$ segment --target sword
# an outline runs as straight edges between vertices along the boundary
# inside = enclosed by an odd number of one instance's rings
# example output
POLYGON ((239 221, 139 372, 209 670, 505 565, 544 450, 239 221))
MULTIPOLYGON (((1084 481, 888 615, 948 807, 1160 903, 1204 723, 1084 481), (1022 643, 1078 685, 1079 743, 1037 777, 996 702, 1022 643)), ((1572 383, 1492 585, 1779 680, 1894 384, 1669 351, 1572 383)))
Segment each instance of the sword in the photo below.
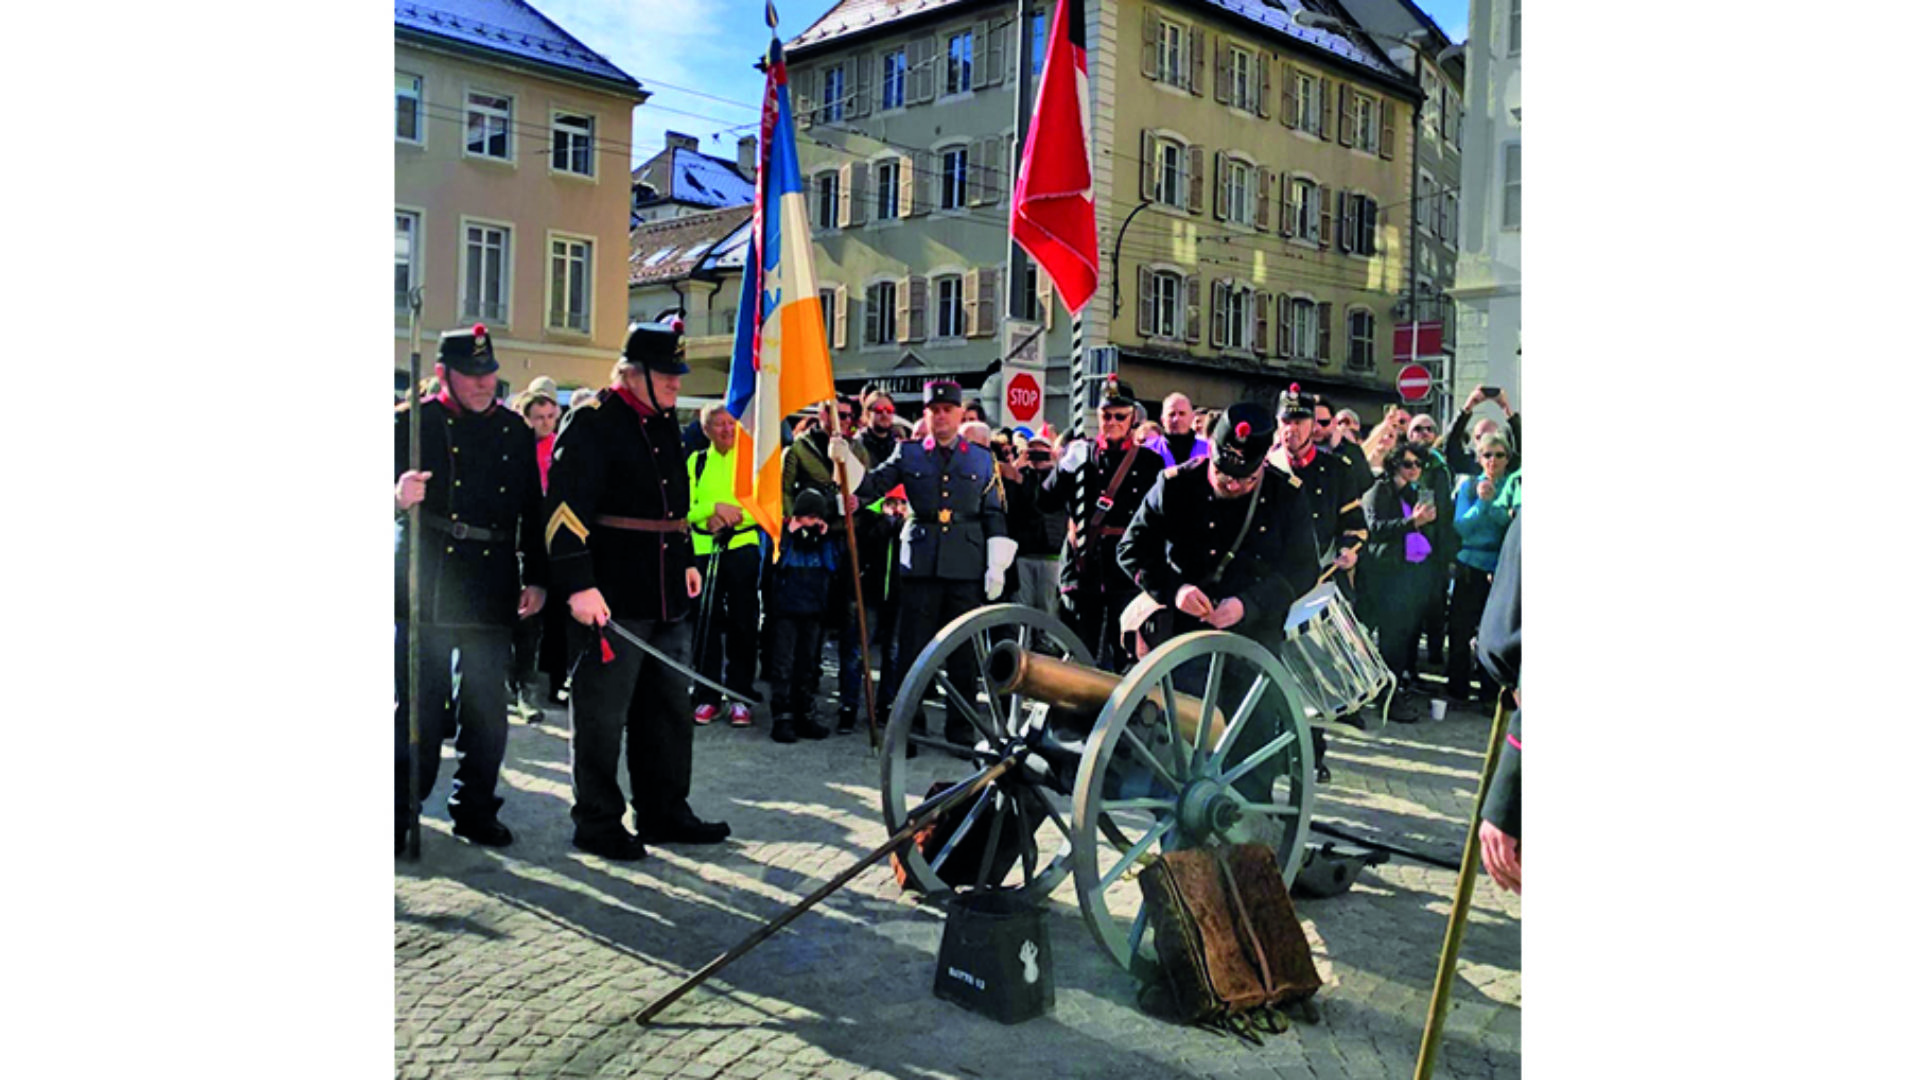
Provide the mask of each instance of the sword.
POLYGON ((622 627, 611 619, 598 629, 611 629, 625 640, 653 657, 672 670, 720 694, 726 700, 750 704, 752 700, 709 679, 672 658, 655 646, 622 627))

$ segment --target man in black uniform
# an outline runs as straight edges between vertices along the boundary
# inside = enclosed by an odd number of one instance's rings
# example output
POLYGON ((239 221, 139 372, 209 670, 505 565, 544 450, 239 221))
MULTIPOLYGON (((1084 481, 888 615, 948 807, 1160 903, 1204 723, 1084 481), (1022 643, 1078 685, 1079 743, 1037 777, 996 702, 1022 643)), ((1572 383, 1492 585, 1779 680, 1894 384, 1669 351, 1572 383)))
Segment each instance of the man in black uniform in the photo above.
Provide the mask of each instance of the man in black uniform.
MULTIPOLYGON (((1118 566, 1159 608, 1139 629, 1149 647, 1190 631, 1213 628, 1245 635, 1276 653, 1283 638, 1286 616, 1293 601, 1315 586, 1318 564, 1309 508, 1299 480, 1264 462, 1275 436, 1274 415, 1264 406, 1243 402, 1230 406, 1215 423, 1211 455, 1163 471, 1128 526, 1118 548, 1118 566)), ((1235 745, 1247 753, 1272 741, 1278 732, 1277 695, 1268 695, 1254 714, 1259 727, 1235 745)), ((1266 802, 1281 762, 1276 759, 1243 786, 1247 797, 1266 802)), ((1235 678, 1223 681, 1224 700, 1237 700, 1252 684, 1246 672, 1236 669, 1235 678)), ((1176 686, 1193 673, 1183 670, 1175 676, 1176 686)))
MULTIPOLYGON (((420 402, 420 471, 409 471, 409 423, 406 409, 395 412, 396 509, 403 511, 421 503, 422 541, 419 584, 422 707, 420 713, 418 784, 422 803, 435 784, 446 728, 457 716, 459 760, 448 801, 455 835, 484 846, 505 847, 513 837, 496 816, 503 801, 494 794, 507 740, 507 671, 515 620, 535 617, 545 603, 548 565, 540 538, 540 479, 533 433, 522 419, 495 401, 498 365, 484 325, 442 334, 434 372, 442 389, 420 402), (453 692, 457 651, 459 692, 453 692)), ((405 516, 400 519, 396 552, 396 853, 402 848, 410 821, 408 800, 407 567, 410 537, 405 516)))
POLYGON ((1159 454, 1138 445, 1134 437, 1139 409, 1129 385, 1111 376, 1105 384, 1097 446, 1080 439, 1067 445, 1055 469, 1046 461, 1035 464, 1046 473, 1034 502, 1042 513, 1066 509, 1069 521, 1060 577, 1062 619, 1087 646, 1098 666, 1117 673, 1131 662, 1119 643, 1119 613, 1137 594, 1115 559, 1120 538, 1165 464, 1159 454))
POLYGON ((550 472, 545 535, 556 593, 569 605, 573 680, 571 702, 574 847, 611 859, 629 861, 645 857, 644 843, 718 843, 731 833, 724 823, 700 821, 689 806, 693 726, 689 680, 605 626, 610 621, 683 664, 689 659, 691 607, 703 584, 693 562, 689 532, 689 472, 673 410, 687 366, 679 356, 679 333, 667 325, 635 324, 609 386, 569 413, 556 444, 550 472), (637 838, 622 825, 624 802, 616 774, 623 732, 637 838))

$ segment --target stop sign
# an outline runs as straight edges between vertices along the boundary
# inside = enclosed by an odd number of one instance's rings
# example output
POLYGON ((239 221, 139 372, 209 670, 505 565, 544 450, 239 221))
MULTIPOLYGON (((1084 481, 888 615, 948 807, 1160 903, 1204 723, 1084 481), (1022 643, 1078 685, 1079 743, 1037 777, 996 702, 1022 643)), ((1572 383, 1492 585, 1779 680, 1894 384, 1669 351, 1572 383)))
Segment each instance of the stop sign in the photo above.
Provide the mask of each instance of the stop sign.
POLYGON ((1008 411, 1017 422, 1026 423, 1033 421, 1040 413, 1042 401, 1041 387, 1033 375, 1026 372, 1019 372, 1012 375, 1004 392, 1008 411))
POLYGON ((1425 366, 1418 364, 1407 364, 1398 375, 1397 386, 1403 401, 1410 403, 1424 401, 1429 395, 1432 383, 1431 374, 1425 366))

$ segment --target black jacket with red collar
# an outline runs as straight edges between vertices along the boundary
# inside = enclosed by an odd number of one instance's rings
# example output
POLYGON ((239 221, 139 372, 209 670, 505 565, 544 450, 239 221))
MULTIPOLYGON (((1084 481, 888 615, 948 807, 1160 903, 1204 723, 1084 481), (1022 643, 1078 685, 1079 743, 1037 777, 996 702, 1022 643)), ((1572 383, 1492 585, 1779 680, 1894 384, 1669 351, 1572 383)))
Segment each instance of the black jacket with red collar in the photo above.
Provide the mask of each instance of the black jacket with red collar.
POLYGON ((1115 558, 1120 538, 1166 465, 1157 451, 1141 446, 1099 524, 1100 537, 1087 536, 1101 499, 1133 443, 1108 446, 1102 439, 1088 445, 1088 456, 1072 470, 1056 467, 1047 473, 1034 500, 1041 513, 1067 509, 1068 535, 1062 549, 1061 589, 1064 594, 1089 586, 1095 589, 1125 584, 1126 579, 1115 558), (1085 548, 1084 560, 1078 555, 1085 548))

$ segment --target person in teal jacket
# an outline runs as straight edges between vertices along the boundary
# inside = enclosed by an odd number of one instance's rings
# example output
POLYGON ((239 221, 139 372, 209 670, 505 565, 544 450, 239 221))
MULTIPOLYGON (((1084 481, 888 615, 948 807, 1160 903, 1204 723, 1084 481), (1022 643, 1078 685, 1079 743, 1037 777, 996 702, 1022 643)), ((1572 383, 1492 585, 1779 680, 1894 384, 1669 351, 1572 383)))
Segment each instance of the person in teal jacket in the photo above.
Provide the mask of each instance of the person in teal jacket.
MULTIPOLYGON (((700 421, 710 445, 690 455, 688 463, 693 550, 696 564, 708 578, 711 610, 705 626, 705 642, 694 642, 697 670, 706 677, 752 699, 760 641, 761 554, 758 524, 734 494, 736 420, 717 402, 701 409, 700 421)), ((719 694, 696 683, 694 723, 711 724, 720 714, 719 694)), ((752 725, 751 707, 736 702, 729 710, 730 723, 738 728, 752 725)))
POLYGON ((1491 703, 1499 693, 1498 683, 1480 669, 1470 646, 1484 611, 1504 538, 1517 502, 1517 477, 1506 473, 1511 451, 1504 437, 1494 432, 1478 438, 1474 449, 1481 472, 1461 479, 1454 492, 1454 525, 1460 544, 1453 567, 1453 590, 1450 608, 1447 668, 1449 697, 1464 703, 1472 694, 1471 682, 1477 678, 1480 701, 1491 703), (1514 499, 1502 504, 1510 486, 1514 489, 1514 499))

